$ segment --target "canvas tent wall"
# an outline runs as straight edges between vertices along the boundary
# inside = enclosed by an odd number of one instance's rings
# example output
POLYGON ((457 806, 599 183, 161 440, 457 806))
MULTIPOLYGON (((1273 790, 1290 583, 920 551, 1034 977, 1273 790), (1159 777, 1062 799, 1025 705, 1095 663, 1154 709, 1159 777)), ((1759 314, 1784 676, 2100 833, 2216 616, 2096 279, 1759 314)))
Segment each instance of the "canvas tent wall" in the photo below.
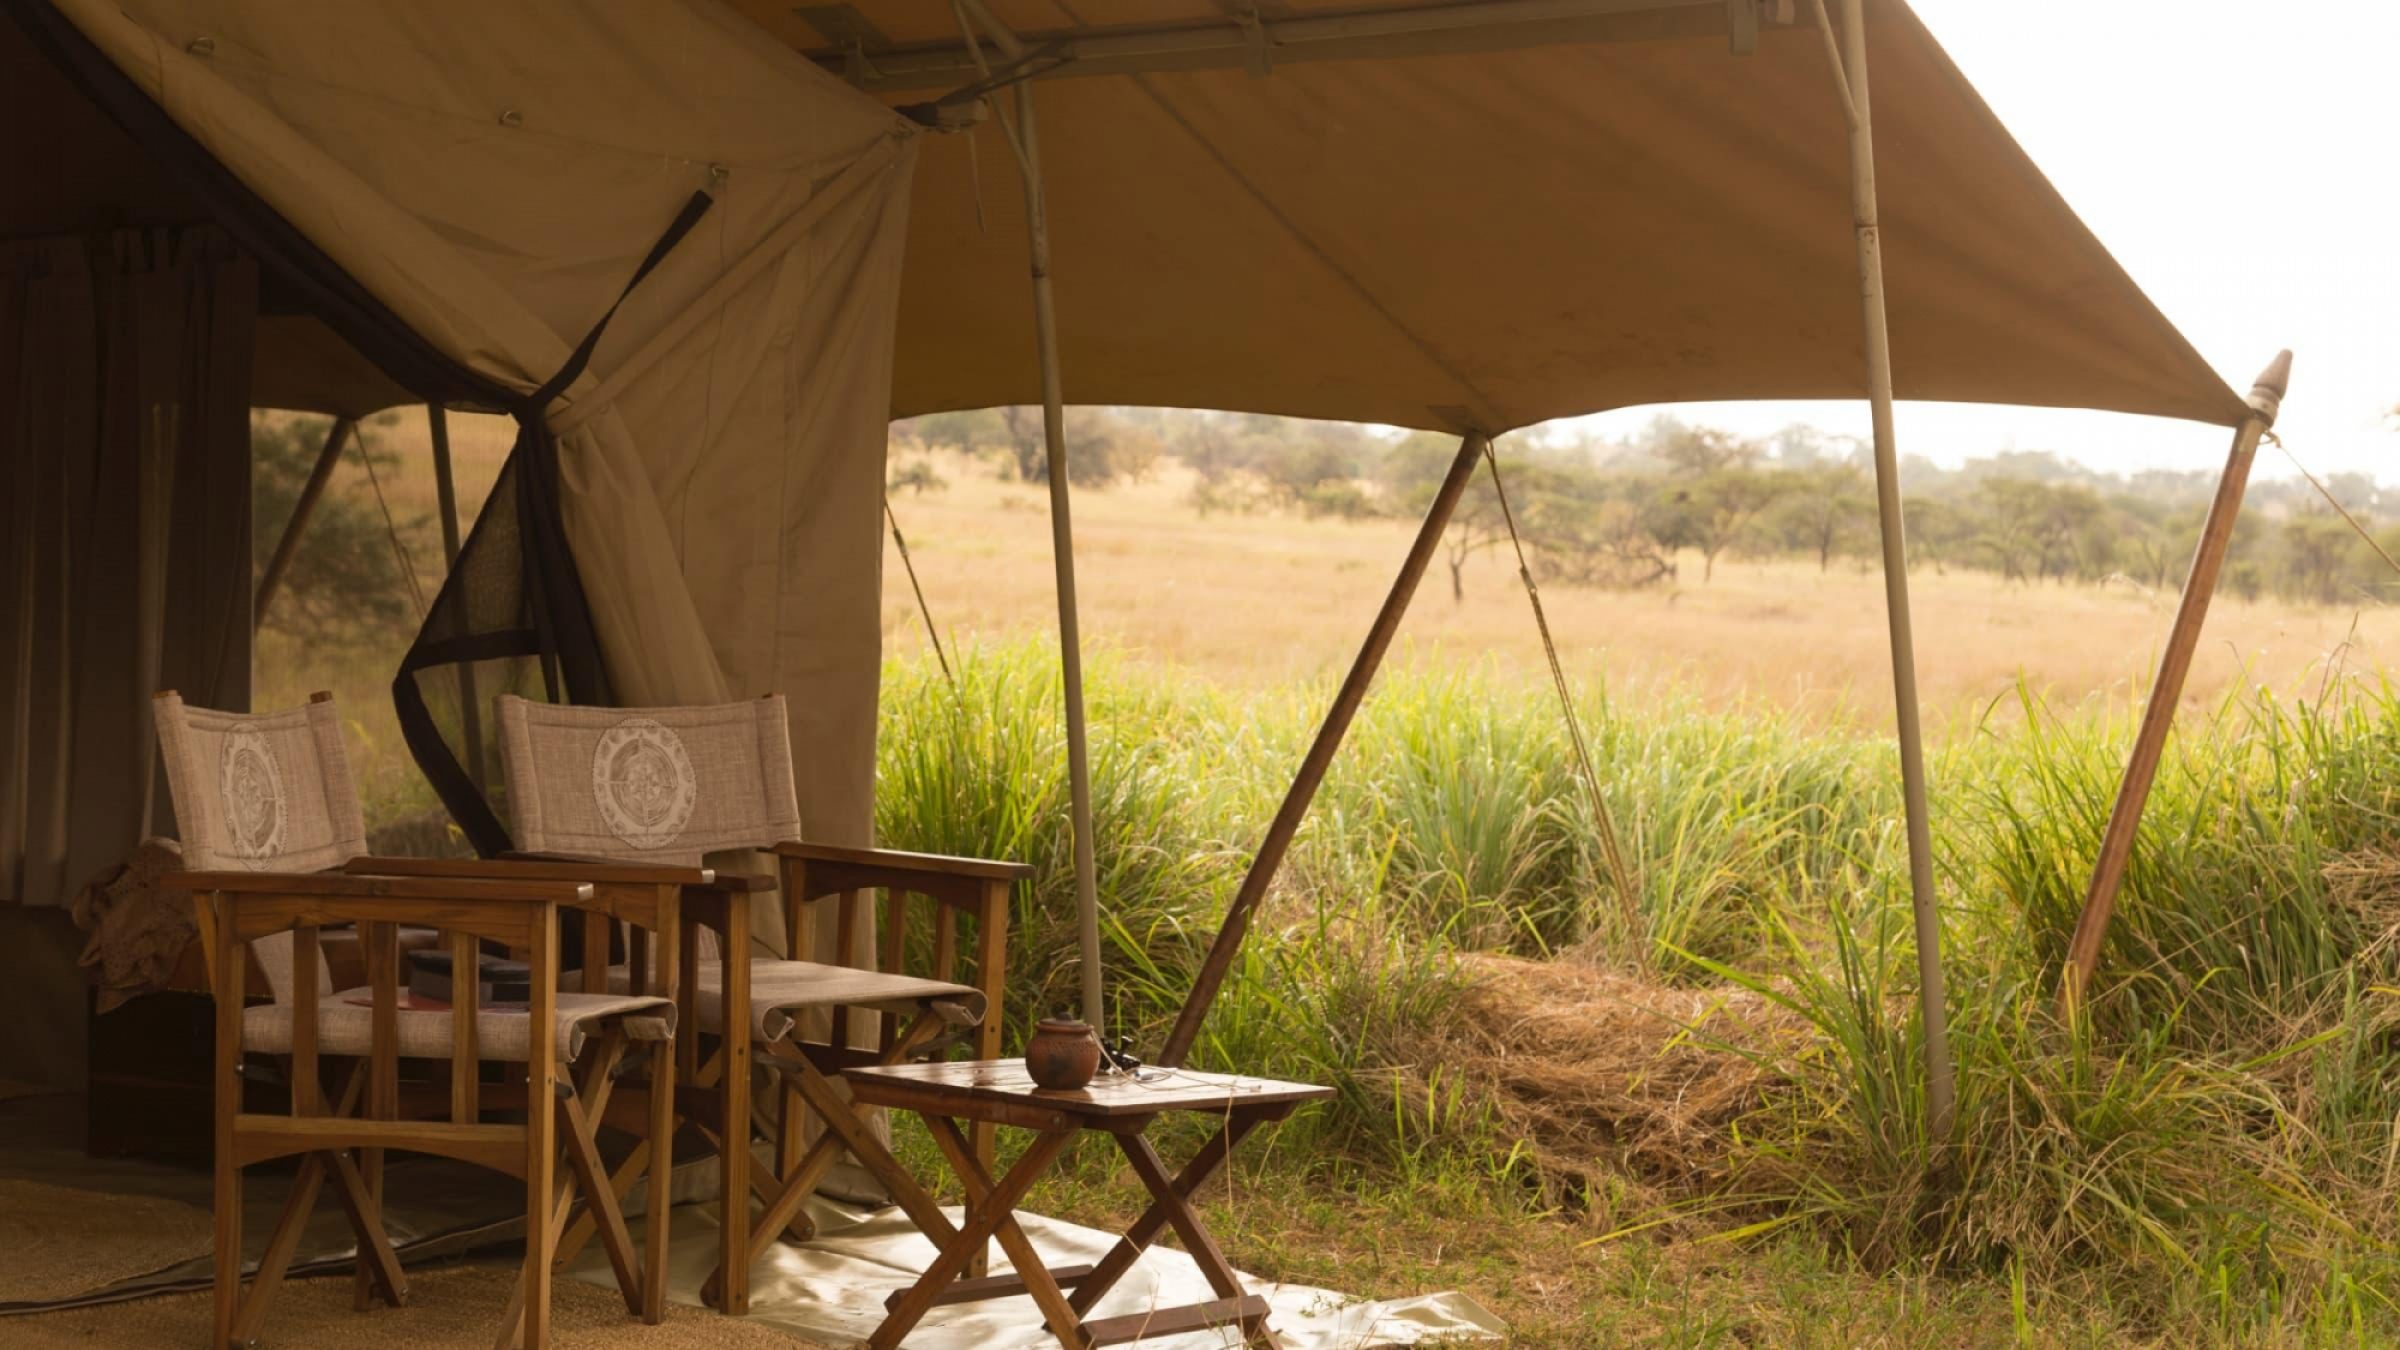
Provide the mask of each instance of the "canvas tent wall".
MULTIPOLYGON (((811 832, 857 838, 868 822, 875 672, 876 510, 883 416, 1038 398, 1017 189, 992 135, 920 136, 841 80, 902 105, 977 78, 949 6, 898 0, 793 7, 753 0, 602 4, 285 6, 269 0, 10 0, 72 31, 433 353, 505 402, 549 377, 692 190, 709 187, 719 206, 625 306, 579 385, 554 407, 567 531, 622 700, 693 699, 778 687, 792 697, 811 832)), ((1806 6, 1775 0, 1294 0, 1229 8, 1213 0, 993 0, 989 7, 1036 49, 1067 393, 1078 402, 1199 406, 1492 431, 1653 399, 1857 396, 1863 387, 1842 116, 1806 6)), ((2058 199, 1900 0, 1870 0, 1893 328, 1902 395, 2110 408, 2233 423, 2245 409, 2058 199)), ((63 192, 93 165, 67 160, 40 181, 63 192)), ((349 394, 299 406, 350 406, 379 397, 371 380, 349 394)))
MULTIPOLYGON (((8 229, 54 235, 125 221, 226 228, 259 264, 262 297, 283 288, 276 335, 264 323, 246 353, 253 399, 349 413, 425 397, 507 408, 557 373, 695 193, 708 194, 708 211, 614 316, 582 377, 546 410, 557 436, 564 532, 589 599, 612 693, 622 702, 699 702, 782 691, 792 705, 803 808, 812 837, 864 843, 869 829, 879 632, 880 488, 897 281, 913 155, 914 128, 710 3, 292 7, 266 0, 13 1, 5 46, 10 103, 8 229), (297 267, 194 180, 219 174, 324 267, 297 267), (310 298, 342 287, 416 351, 401 361, 310 298), (38 126, 72 133, 47 145, 26 134, 38 126), (110 79, 138 97, 112 106, 110 79)), ((10 467, 40 463, 76 473, 77 447, 44 437, 11 437, 10 467)), ((249 581, 247 531, 210 536, 217 560, 249 581)), ((0 899, 59 903, 58 889, 20 893, 21 852, 0 867, 0 899)), ((58 1006, 23 1024, 64 1031, 58 1006)))

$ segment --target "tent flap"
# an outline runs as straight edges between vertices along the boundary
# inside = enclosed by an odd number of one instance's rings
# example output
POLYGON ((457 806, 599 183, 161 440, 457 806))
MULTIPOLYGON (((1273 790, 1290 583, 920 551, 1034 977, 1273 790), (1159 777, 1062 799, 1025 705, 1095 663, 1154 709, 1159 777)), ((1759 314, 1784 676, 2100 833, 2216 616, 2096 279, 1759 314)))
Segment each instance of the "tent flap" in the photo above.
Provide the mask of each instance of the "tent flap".
POLYGON ((872 741, 880 644, 875 526, 914 128, 709 0, 594 6, 563 0, 294 8, 277 0, 52 0, 57 10, 215 160, 432 348, 519 402, 568 362, 572 346, 601 320, 676 211, 702 190, 715 204, 613 316, 585 371, 554 404, 559 509, 616 700, 631 704, 693 703, 784 692, 811 744, 800 760, 802 812, 813 838, 864 843, 871 824, 872 741))

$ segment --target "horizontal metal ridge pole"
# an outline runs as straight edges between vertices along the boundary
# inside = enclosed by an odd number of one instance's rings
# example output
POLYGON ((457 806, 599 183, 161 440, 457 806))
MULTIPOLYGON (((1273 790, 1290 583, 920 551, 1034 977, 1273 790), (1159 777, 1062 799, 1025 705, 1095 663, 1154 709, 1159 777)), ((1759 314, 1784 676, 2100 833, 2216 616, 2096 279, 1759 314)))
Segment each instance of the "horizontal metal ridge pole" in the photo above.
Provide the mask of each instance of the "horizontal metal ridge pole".
MULTIPOLYGON (((1057 30, 1019 34, 1024 46, 1035 54, 1039 79, 1244 65, 1259 54, 1272 61, 1394 54, 1393 39, 1412 39, 1409 55, 1505 46, 1506 30, 1521 29, 1529 42, 1588 40, 1570 30, 1562 36, 1557 25, 1632 15, 1726 10, 1728 0, 1488 0, 1413 8, 1376 9, 1295 19, 1261 21, 1254 30, 1236 22, 1057 30)), ((865 89, 935 88, 979 74, 971 51, 962 44, 863 53, 865 89)), ((818 50, 807 55, 837 73, 851 69, 848 51, 818 50)))

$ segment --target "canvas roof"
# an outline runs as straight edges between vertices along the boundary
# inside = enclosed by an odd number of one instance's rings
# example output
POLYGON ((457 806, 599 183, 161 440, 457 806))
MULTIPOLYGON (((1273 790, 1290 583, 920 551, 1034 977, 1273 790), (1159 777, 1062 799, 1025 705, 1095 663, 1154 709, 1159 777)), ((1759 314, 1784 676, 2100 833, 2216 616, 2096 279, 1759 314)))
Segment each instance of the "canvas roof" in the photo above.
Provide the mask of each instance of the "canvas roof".
MULTIPOLYGON (((1046 75, 1039 97, 1068 395, 1073 402, 1222 408, 1444 428, 1505 427, 1643 402, 1859 396, 1862 384, 1843 122, 1808 9, 1765 0, 1756 51, 1733 56, 1722 3, 1505 23, 1336 45, 1271 43, 1263 77, 1243 51, 1088 61, 1046 75)), ((2232 423, 2243 405, 2082 225, 1900 0, 1869 0, 1878 162, 1899 394, 1908 397, 2100 408, 2232 423)), ((893 415, 1038 400, 1020 191, 1005 145, 992 129, 922 138, 904 270, 893 415)), ((16 236, 106 219, 174 218, 184 207, 111 126, 26 60, 12 31, 1 97, 11 126, 44 126, 44 136, 8 138, 0 232, 16 236)), ((818 5, 728 0, 766 33, 898 105, 972 80, 949 5, 907 0, 818 5)), ((305 314, 279 313, 270 295, 261 327, 260 403, 358 414, 408 397, 305 314)), ((1236 7, 1210 0, 993 0, 995 14, 1038 45, 1079 36, 1221 28, 1236 7)), ((1460 6, 1432 0, 1288 0, 1263 6, 1269 40, 1290 18, 1460 6)), ((1471 9, 1553 14, 1612 5, 1500 1, 1471 9)))
MULTIPOLYGON (((1241 49, 1109 58, 1065 66, 1042 82, 1039 114, 1068 400, 1081 403, 1193 406, 1489 431, 1646 402, 1862 396, 1863 366, 1844 121, 1808 5, 1763 0, 1755 52, 1732 55, 1723 0, 1459 5, 1432 0, 1277 0, 1261 5, 1268 75, 1241 49), (1277 43, 1284 21, 1410 8, 1483 11, 1494 22, 1343 43, 1277 43), (1081 74, 1176 64, 1209 68, 1081 74)), ((1879 182, 1898 393, 1905 398, 2087 407, 2234 423, 2244 406, 2084 227, 1901 0, 1868 3, 1879 182)), ((896 414, 1037 400, 1022 206, 1006 145, 991 131, 928 138, 921 152, 905 271, 894 404, 896 414)), ((974 78, 968 69, 926 70, 926 52, 960 44, 950 5, 907 0, 818 5, 732 0, 770 33, 837 69, 859 69, 893 103, 925 99, 974 78)), ((1036 47, 1145 32, 1239 31, 1226 0, 991 0, 993 13, 1036 47)))

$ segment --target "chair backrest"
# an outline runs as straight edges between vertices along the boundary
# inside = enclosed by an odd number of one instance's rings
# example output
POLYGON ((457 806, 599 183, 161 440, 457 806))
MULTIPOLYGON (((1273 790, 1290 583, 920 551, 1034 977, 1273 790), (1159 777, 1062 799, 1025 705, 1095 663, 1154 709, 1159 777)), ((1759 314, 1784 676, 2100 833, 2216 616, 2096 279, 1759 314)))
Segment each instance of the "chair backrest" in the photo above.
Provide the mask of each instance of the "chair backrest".
MULTIPOLYGON (((172 690, 155 698, 155 720, 179 827, 184 866, 193 871, 313 872, 338 866, 368 852, 364 820, 342 742, 339 718, 329 695, 319 695, 304 707, 275 713, 242 714, 190 707, 172 690)), ((288 932, 252 945, 278 1002, 288 1002, 293 985, 288 932)), ((329 984, 329 972, 320 964, 320 989, 329 984)))
POLYGON ((801 837, 784 698, 779 695, 723 705, 626 709, 537 703, 507 694, 496 701, 514 834, 521 850, 665 864, 701 865, 707 853, 768 847, 801 837))

